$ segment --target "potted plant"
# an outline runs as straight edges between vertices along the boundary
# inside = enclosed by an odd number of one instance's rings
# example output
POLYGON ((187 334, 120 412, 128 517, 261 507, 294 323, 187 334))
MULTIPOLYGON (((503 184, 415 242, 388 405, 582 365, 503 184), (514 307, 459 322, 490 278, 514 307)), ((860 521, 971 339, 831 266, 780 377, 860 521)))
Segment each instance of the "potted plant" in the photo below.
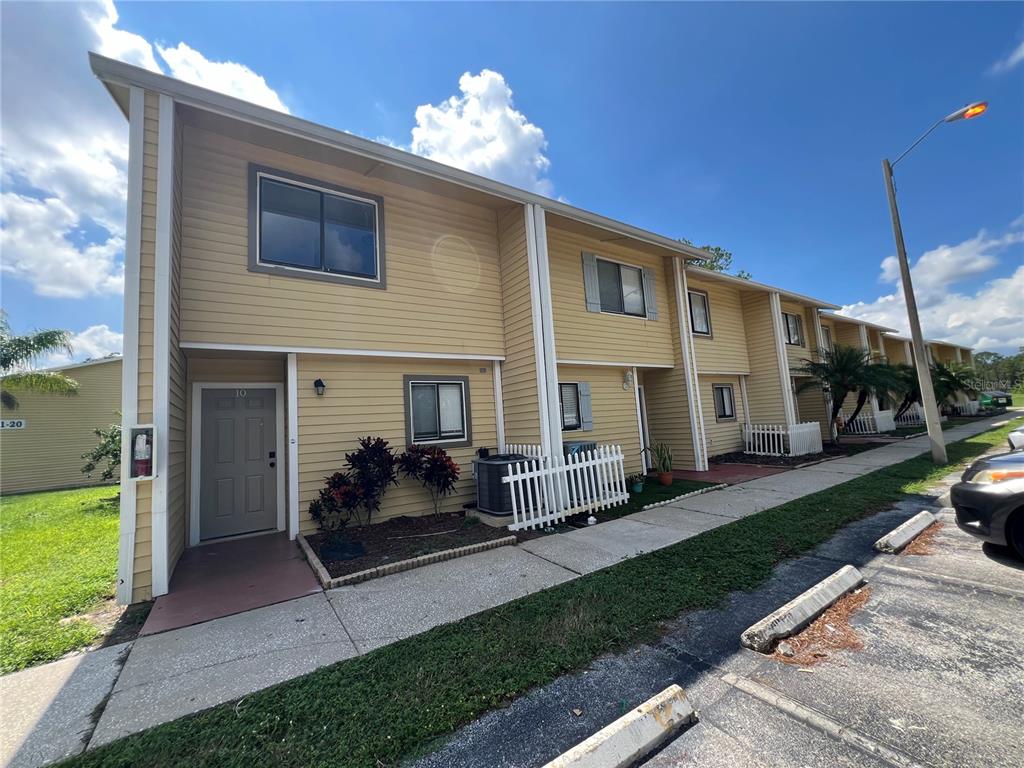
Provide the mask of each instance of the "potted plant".
POLYGON ((657 473, 659 483, 663 486, 667 487, 671 485, 673 481, 672 468, 673 470, 673 453, 671 447, 666 443, 662 442, 655 445, 653 449, 647 448, 643 448, 644 452, 648 452, 653 456, 654 468, 657 473))
POLYGON ((632 493, 639 494, 643 492, 645 481, 645 475, 638 473, 637 474, 633 474, 627 477, 627 484, 630 488, 632 493))

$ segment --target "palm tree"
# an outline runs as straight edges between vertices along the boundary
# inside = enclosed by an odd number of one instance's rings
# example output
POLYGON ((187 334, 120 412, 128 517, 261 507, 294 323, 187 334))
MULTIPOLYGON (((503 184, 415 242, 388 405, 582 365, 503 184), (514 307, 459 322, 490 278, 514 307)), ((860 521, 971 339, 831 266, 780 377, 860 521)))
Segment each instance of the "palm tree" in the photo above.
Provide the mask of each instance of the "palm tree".
POLYGON ((931 373, 936 400, 940 408, 950 402, 960 392, 970 395, 976 392, 972 385, 971 376, 972 372, 969 367, 955 363, 945 364, 936 361, 931 368, 931 373))
POLYGON ((916 370, 913 366, 903 363, 892 366, 895 374, 897 383, 893 391, 900 403, 895 412, 895 418, 901 417, 916 403, 921 403, 921 395, 919 383, 917 377, 916 370))
POLYGON ((860 392, 864 387, 867 376, 866 370, 870 360, 870 353, 853 347, 837 344, 832 349, 823 351, 819 360, 804 360, 800 373, 812 380, 799 385, 797 392, 801 392, 813 386, 818 386, 831 397, 831 405, 830 424, 834 424, 848 395, 860 392))
POLYGON ((28 367, 41 355, 62 351, 71 354, 70 333, 62 330, 52 330, 38 331, 20 336, 12 333, 5 313, 0 312, 0 401, 5 408, 14 409, 18 407, 18 400, 13 393, 17 391, 30 391, 68 396, 77 395, 79 386, 76 381, 59 372, 21 370, 28 367))

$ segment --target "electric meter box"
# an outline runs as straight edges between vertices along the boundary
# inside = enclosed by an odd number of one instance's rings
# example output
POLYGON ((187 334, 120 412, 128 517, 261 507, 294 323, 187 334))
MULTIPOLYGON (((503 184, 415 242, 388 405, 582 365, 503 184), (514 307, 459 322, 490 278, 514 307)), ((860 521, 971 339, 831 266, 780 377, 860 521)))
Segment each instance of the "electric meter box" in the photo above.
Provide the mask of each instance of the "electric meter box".
POLYGON ((136 480, 148 480, 153 478, 156 464, 155 447, 155 425, 136 425, 127 429, 127 443, 122 450, 123 455, 128 456, 129 466, 129 478, 136 480))

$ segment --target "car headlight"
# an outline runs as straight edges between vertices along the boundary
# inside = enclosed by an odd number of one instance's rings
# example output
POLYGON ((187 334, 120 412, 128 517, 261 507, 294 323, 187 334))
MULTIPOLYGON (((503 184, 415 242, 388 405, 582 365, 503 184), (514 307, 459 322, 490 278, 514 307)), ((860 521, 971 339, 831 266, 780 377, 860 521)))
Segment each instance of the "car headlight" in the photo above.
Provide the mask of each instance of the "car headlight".
POLYGON ((1016 479, 1024 479, 1024 469, 1019 470, 986 469, 985 468, 966 481, 975 484, 991 484, 1003 482, 1016 479))

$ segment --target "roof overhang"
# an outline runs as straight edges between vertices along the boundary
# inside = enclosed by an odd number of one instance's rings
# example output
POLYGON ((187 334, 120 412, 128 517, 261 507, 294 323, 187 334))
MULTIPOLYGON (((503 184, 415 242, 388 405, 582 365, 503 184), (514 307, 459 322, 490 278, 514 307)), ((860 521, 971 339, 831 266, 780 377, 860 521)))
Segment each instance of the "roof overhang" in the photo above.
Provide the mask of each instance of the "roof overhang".
POLYGON ((686 268, 687 274, 692 275, 702 280, 726 283, 742 290, 777 293, 784 298, 821 309, 839 310, 840 306, 818 299, 751 280, 688 264, 686 268))
POLYGON ((38 369, 32 369, 32 371, 37 373, 60 372, 114 362, 122 362, 122 355, 113 355, 103 358, 88 360, 83 362, 38 369))
POLYGON ((822 317, 825 319, 859 325, 886 333, 895 333, 896 329, 884 326, 867 321, 835 313, 830 312, 828 313, 822 313, 822 317))
POLYGON ((710 258, 708 253, 679 241, 549 198, 424 158, 402 150, 248 102, 90 52, 89 57, 92 71, 103 82, 123 113, 127 116, 129 87, 134 86, 173 97, 175 102, 351 153, 368 159, 506 200, 511 204, 537 205, 554 214, 668 251, 687 260, 710 258))

